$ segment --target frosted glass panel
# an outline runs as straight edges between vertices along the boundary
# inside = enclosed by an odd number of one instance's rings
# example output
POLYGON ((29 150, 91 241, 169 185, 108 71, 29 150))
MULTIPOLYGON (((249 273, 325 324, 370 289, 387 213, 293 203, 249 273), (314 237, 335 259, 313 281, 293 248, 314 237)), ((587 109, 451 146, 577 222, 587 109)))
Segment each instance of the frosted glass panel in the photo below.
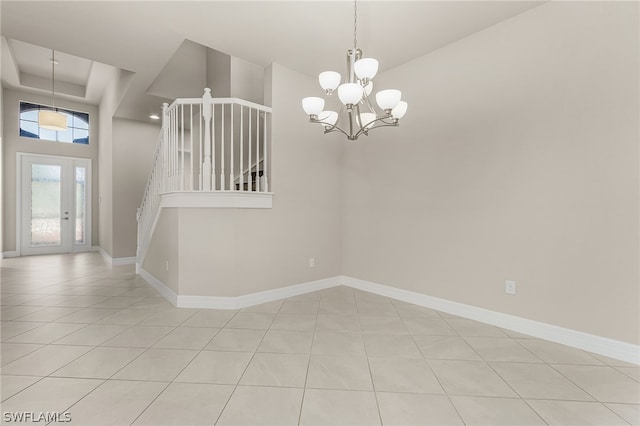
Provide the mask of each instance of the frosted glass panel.
POLYGON ((75 236, 75 244, 85 244, 86 224, 86 167, 75 167, 75 205, 76 205, 74 234, 75 236))
POLYGON ((31 246, 53 246, 61 244, 61 170, 61 166, 57 165, 45 165, 33 164, 31 172, 31 246))

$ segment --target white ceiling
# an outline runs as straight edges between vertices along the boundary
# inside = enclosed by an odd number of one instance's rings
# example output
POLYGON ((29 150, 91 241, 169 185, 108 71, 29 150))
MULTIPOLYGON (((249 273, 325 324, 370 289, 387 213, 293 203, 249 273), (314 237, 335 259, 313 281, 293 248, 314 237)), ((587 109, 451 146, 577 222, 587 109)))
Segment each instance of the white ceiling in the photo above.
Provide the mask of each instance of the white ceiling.
POLYGON ((10 40, 10 45, 16 61, 19 65, 21 72, 44 77, 49 77, 50 75, 49 61, 55 54, 55 58, 59 63, 55 68, 58 78, 69 83, 80 85, 85 85, 89 75, 93 61, 60 52, 56 54, 51 50, 16 40, 10 40))
MULTIPOLYGON (((51 60, 53 56, 50 49, 13 39, 2 37, 1 53, 2 57, 2 85, 10 87, 16 87, 29 91, 41 93, 45 91, 50 95, 52 88, 51 79, 52 75, 51 60)), ((57 96, 94 104, 99 103, 103 93, 107 78, 112 75, 115 68, 110 66, 62 52, 55 52, 55 59, 58 63, 55 67, 55 91, 57 96)))
MULTIPOLYGON (((263 66, 276 62, 312 76, 328 68, 343 71, 345 64, 345 52, 353 45, 353 3, 349 1, 147 1, 49 1, 39 2, 2 0, 1 4, 1 34, 11 40, 16 67, 22 73, 38 76, 50 76, 49 49, 55 49, 61 65, 56 68, 56 80, 82 86, 92 79, 92 63, 104 64, 136 73, 116 116, 146 120, 150 112, 157 111, 164 99, 145 93, 149 87, 185 39, 192 41, 263 66)), ((381 71, 392 68, 544 3, 544 1, 362 1, 358 3, 358 44, 365 54, 379 59, 381 71)), ((14 85, 6 78, 3 64, 3 85, 14 85)))

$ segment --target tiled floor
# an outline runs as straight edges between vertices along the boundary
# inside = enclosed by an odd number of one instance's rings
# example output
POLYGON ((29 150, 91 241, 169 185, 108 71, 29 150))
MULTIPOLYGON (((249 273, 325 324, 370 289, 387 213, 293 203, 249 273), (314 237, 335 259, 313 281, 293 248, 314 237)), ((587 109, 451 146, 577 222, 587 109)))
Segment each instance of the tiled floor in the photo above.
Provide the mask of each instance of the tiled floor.
POLYGON ((331 289, 236 311, 175 309, 133 272, 133 266, 108 268, 96 253, 9 259, 2 262, 2 421, 7 422, 7 412, 68 412, 76 425, 100 425, 292 424, 517 425, 640 425, 640 369, 633 365, 345 287, 331 289))

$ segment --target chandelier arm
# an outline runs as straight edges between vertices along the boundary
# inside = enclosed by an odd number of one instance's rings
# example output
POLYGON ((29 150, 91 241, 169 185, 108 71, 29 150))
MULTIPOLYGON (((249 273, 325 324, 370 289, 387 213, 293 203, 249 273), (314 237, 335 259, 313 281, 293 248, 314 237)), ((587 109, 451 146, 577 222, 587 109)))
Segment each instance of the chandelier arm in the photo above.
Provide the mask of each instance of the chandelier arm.
POLYGON ((339 132, 343 134, 348 138, 351 138, 352 136, 344 130, 338 126, 338 125, 343 117, 342 113, 344 109, 344 104, 340 103, 341 107, 338 113, 338 120, 333 124, 317 119, 312 119, 309 121, 315 124, 320 124, 324 126, 324 133, 339 132))
POLYGON ((372 112, 378 117, 379 116, 386 116, 385 112, 378 108, 373 104, 369 98, 370 97, 366 95, 362 97, 364 101, 365 100, 367 105, 371 111, 372 112))
POLYGON ((336 125, 341 122, 342 118, 344 117, 343 112, 345 108, 345 105, 341 102, 338 99, 337 103, 340 107, 338 111, 338 118, 335 124, 336 125))
POLYGON ((353 109, 351 109, 347 108, 347 111, 349 123, 349 138, 350 140, 353 136, 353 109))
POLYGON ((349 139, 351 139, 351 137, 347 132, 340 128, 334 125, 330 128, 325 128, 324 133, 339 132, 343 134, 349 139))
POLYGON ((360 107, 360 103, 356 105, 357 114, 356 119, 356 124, 360 127, 358 128, 362 129, 364 128, 364 124, 362 123, 360 107))
POLYGON ((385 117, 380 117, 376 120, 374 121, 379 121, 379 122, 389 126, 394 126, 398 125, 399 121, 399 119, 394 118, 391 116, 383 116, 385 117), (386 120, 390 120, 391 121, 386 121, 386 120))
POLYGON ((368 136, 368 133, 370 130, 382 127, 388 127, 399 126, 397 121, 390 123, 383 121, 388 117, 382 117, 378 118, 370 123, 365 127, 361 128, 354 136, 355 140, 356 139, 363 134, 368 136), (379 123, 375 125, 373 123, 379 123))
POLYGON ((386 127, 395 127, 399 126, 399 122, 390 123, 384 122, 380 122, 383 124, 377 124, 374 126, 368 128, 368 130, 377 129, 377 128, 386 127))

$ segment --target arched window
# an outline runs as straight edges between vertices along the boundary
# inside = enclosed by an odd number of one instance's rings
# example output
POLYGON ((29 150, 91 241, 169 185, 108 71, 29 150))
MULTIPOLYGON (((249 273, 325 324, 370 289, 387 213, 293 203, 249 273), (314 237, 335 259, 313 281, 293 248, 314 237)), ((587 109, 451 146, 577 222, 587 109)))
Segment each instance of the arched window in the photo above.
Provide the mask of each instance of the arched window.
POLYGON ((67 118, 67 131, 56 131, 44 129, 38 127, 38 113, 42 110, 54 110, 49 106, 36 104, 20 101, 19 135, 23 137, 67 143, 89 144, 89 114, 66 109, 56 108, 57 111, 63 113, 67 118))

